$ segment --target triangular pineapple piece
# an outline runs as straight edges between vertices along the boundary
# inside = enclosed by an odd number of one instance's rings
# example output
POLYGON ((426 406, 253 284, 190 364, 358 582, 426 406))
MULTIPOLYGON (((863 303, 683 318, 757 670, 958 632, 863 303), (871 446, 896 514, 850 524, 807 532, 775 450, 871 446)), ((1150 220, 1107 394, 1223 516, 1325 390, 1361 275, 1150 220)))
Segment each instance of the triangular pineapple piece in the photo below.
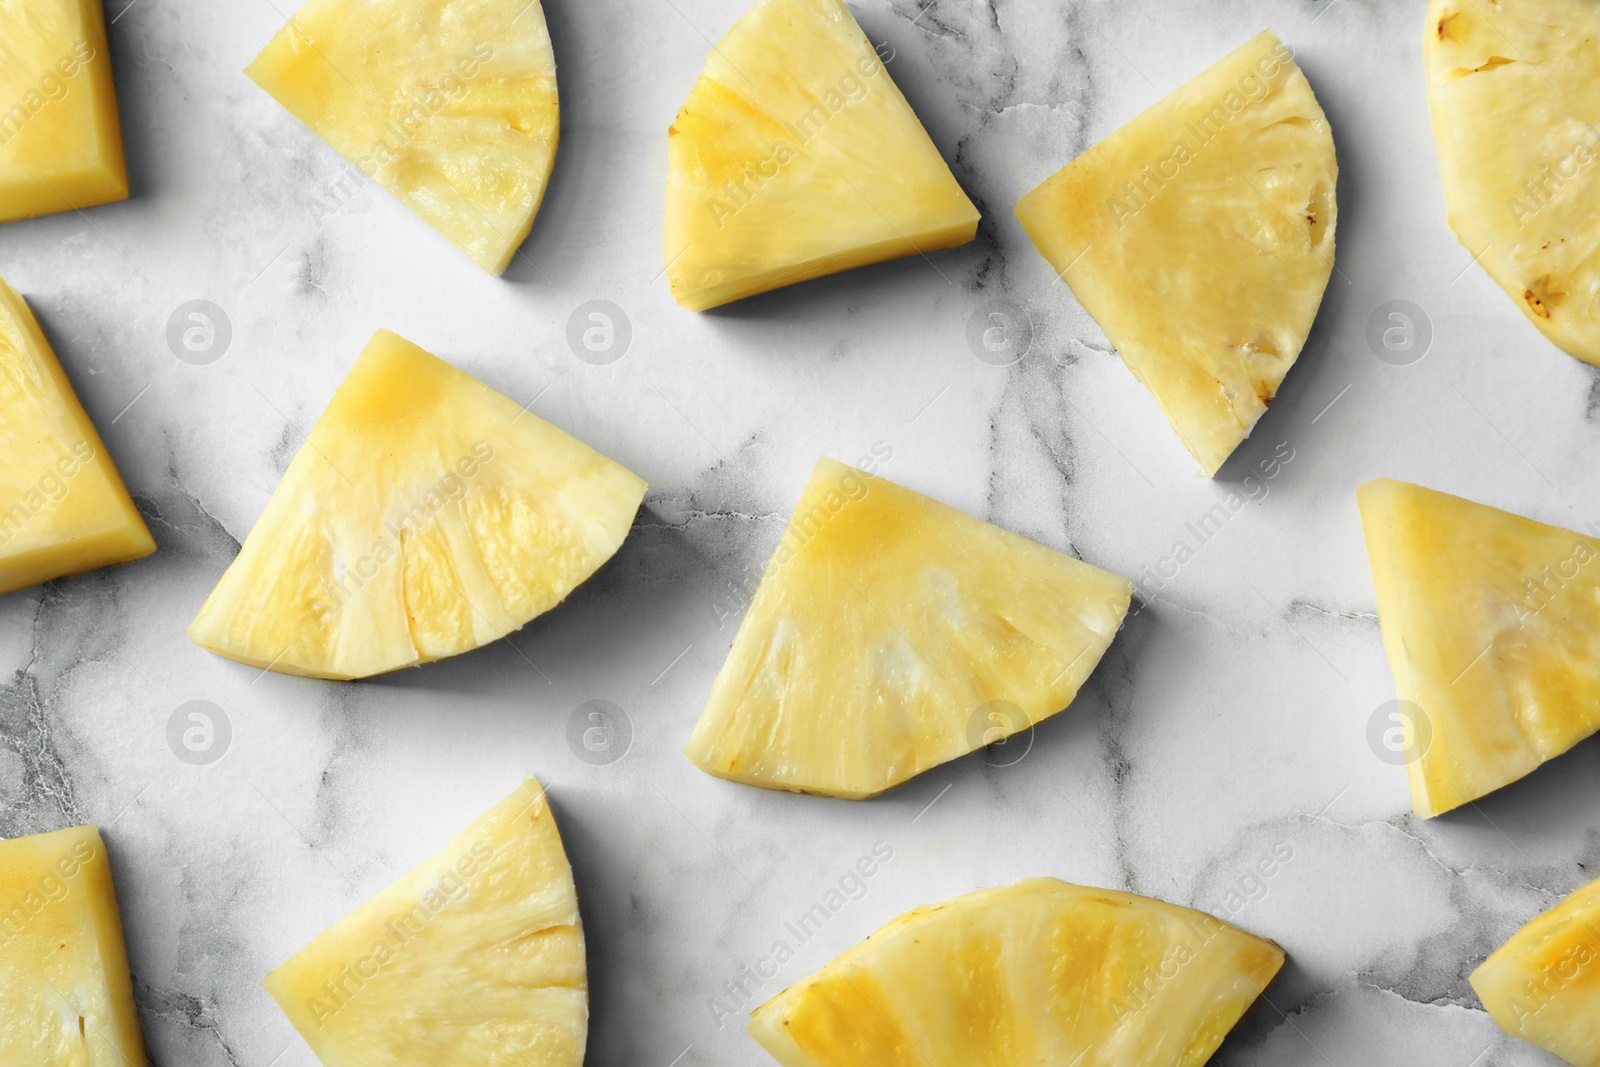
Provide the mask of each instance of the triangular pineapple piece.
POLYGON ((542 786, 531 779, 438 852, 324 932, 262 982, 325 1067, 369 1067, 376 1064, 483 1065, 487 1067, 578 1067, 583 1063, 588 1023, 587 973, 584 941, 572 872, 542 786))
POLYGON ((965 243, 974 238, 980 217, 842 0, 759 0, 713 50, 701 76, 669 131, 669 172, 666 218, 667 273, 674 298, 685 308, 701 311, 772 289, 866 265, 965 243))
POLYGON ((1469 980, 1488 1012, 1505 1031, 1543 1048, 1578 1067, 1600 1065, 1600 952, 1600 883, 1599 879, 1575 891, 1552 910, 1529 922, 1472 973, 1469 980))
POLYGON ((754 786, 858 799, 875 795, 932 767, 1026 729, 1069 705, 1110 644, 1130 604, 1131 582, 875 476, 826 458, 819 462, 735 638, 685 753, 708 773, 754 786))
POLYGON ((613 555, 627 536, 647 485, 637 476, 477 381, 387 330, 376 333, 292 462, 274 496, 187 633, 198 645, 253 666, 334 680, 360 678, 455 655, 498 640, 559 603, 613 555))
POLYGON ((84 208, 127 198, 129 190, 102 0, 28 0, 0 4, 0 203, 0 222, 84 208))
POLYGON ((1451 226, 1465 246, 1529 318, 1554 343, 1580 359, 1600 366, 1600 266, 1595 260, 1594 204, 1600 191, 1600 7, 1587 0, 1431 0, 1424 45, 1431 111, 1451 226))
POLYGON ((134 999, 121 919, 105 845, 96 826, 79 827, 0 842, 0 925, 0 1063, 13 1067, 144 1067, 146 1062, 134 999))
POLYGON ((1079 157, 1019 201, 1015 212, 1034 243, 1104 331, 1134 375, 1150 389, 1184 444, 1211 477, 1251 431, 1299 355, 1316 316, 1333 266, 1337 214, 1335 149, 1327 119, 1288 48, 1269 29, 1079 157))
POLYGON ((1080 887, 1053 879, 1036 879, 913 910, 755 1011, 748 1031, 785 1067, 1037 1067, 1197 1067, 1205 1062, 1280 969, 1285 956, 1279 947, 1201 912, 1122 892, 1080 887))
POLYGON ((0 278, 0 458, 0 573, 0 594, 71 574, 142 558, 157 548, 97 433, 25 300, 0 278))
POLYGON ((1600 729, 1600 540, 1412 484, 1385 479, 1360 486, 1358 498, 1376 590, 1381 629, 1399 697, 1420 709, 1421 726, 1408 731, 1406 756, 1415 813, 1428 818, 1481 797, 1523 776, 1600 729))
POLYGON ((530 230, 550 176, 559 136, 559 108, 552 46, 539 0, 308 0, 245 72, 288 110, 492 274, 501 275, 530 230))

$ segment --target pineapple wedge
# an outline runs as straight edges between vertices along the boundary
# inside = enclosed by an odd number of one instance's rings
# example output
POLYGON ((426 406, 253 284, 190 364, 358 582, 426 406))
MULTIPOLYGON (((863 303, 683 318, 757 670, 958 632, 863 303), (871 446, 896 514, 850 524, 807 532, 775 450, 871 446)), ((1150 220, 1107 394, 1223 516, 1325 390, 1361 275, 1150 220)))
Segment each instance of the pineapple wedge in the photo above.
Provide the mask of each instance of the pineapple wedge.
POLYGON ((25 300, 0 278, 0 457, 0 594, 60 577, 148 556, 157 546, 25 300))
POLYGON ((14 1067, 144 1067, 146 1060, 138 1023, 121 920, 105 845, 96 826, 79 827, 0 842, 0 1064, 14 1067))
POLYGON ((1376 590, 1381 629, 1399 697, 1418 707, 1425 718, 1427 742, 1407 765, 1416 815, 1429 818, 1477 799, 1524 776, 1600 729, 1600 540, 1412 484, 1384 479, 1360 486, 1358 498, 1376 590))
POLYGON ((1600 1066, 1600 879, 1575 891, 1554 909, 1529 922, 1473 972, 1469 980, 1491 1016, 1508 1033, 1542 1047, 1577 1067, 1600 1066))
POLYGON ((129 192, 102 0, 0 0, 0 223, 124 200, 129 192))
POLYGON ((330 679, 362 678, 467 652, 504 636, 558 604, 615 553, 627 535, 647 487, 637 476, 477 381, 389 331, 378 331, 295 457, 267 508, 187 632, 193 641, 216 653, 261 668, 330 679))
POLYGON ((438 852, 320 935, 262 982, 325 1067, 428 1064, 486 1067, 580 1067, 584 1058, 589 1016, 585 948, 572 872, 541 784, 531 779, 438 852))
POLYGON ((885 480, 825 458, 818 464, 735 638, 685 753, 710 774, 755 786, 857 799, 873 796, 930 768, 1031 727, 1069 705, 1110 644, 1130 606, 1131 582, 885 480))
POLYGON ((665 253, 671 292, 681 305, 697 312, 780 287, 862 266, 972 241, 980 217, 842 0, 758 0, 713 51, 701 76, 669 131, 665 253))
POLYGON ((1253 428, 1300 353, 1318 311, 1333 265, 1337 216, 1335 151, 1328 121, 1288 48, 1269 29, 1063 168, 1016 204, 1017 216, 1037 247, 1105 332, 1135 376, 1150 389, 1176 432, 1207 475, 1212 477, 1253 428))
POLYGON ((1128 893, 1081 887, 1053 879, 1036 879, 913 910, 755 1011, 748 1032, 785 1067, 1034 1067, 1045 1064, 1079 1067, 1194 1067, 1204 1064, 1285 961, 1280 947, 1203 913, 1128 893))
POLYGON ((310 0, 245 71, 249 76, 300 120, 493 275, 501 275, 529 232, 546 189, 560 135, 555 58, 539 0, 310 0))
POLYGON ((1424 46, 1431 110, 1451 226, 1462 242, 1527 317, 1555 344, 1579 359, 1600 366, 1600 268, 1594 261, 1594 205, 1600 191, 1600 8, 1588 0, 1430 0, 1424 46))

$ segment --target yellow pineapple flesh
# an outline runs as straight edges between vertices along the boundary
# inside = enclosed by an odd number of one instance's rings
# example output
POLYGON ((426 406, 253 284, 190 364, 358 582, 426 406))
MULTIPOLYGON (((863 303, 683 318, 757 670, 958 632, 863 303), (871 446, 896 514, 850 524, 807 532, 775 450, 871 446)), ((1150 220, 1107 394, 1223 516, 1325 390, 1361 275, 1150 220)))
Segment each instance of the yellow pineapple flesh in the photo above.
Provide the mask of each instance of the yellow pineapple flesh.
POLYGON ((0 842, 0 1062, 9 1067, 144 1067, 146 1062, 134 1000, 122 924, 106 848, 97 827, 80 827, 0 842))
POLYGON ((630 529, 646 487, 639 477, 469 376, 389 331, 377 332, 290 465, 271 501, 189 629, 190 638, 212 651, 257 667, 332 679, 360 678, 459 654, 500 638, 558 604, 617 551, 630 529))
POLYGON ((309 0, 247 69, 247 74, 300 120, 493 275, 501 275, 528 234, 546 189, 559 139, 558 95, 551 42, 539 0, 309 0))
POLYGON ((1196 1067, 1205 1063, 1285 961, 1280 947, 1203 913, 1128 893, 1081 887, 1053 879, 1035 879, 912 910, 755 1011, 748 1031, 783 1067, 1034 1067, 1045 1063, 1076 1067, 1196 1067))
POLYGON ((67 211, 125 199, 129 192, 102 0, 0 0, 0 222, 67 211))
POLYGON ((1375 586, 1382 634, 1399 697, 1420 710, 1421 726, 1408 741, 1407 764, 1415 814, 1428 818, 1474 800, 1520 778, 1600 729, 1600 540, 1412 484, 1384 479, 1362 485, 1358 497, 1375 586))
POLYGON ((934 766, 1027 729, 1069 705, 1110 644, 1130 604, 1131 582, 887 481, 826 458, 819 463, 756 593, 685 752, 710 774, 755 786, 857 799, 875 795, 934 766))
POLYGON ((671 292, 683 307, 700 311, 787 285, 878 262, 966 243, 975 236, 979 215, 842 0, 758 0, 713 50, 695 87, 669 130, 665 252, 671 292))
POLYGON ((1329 122, 1289 50, 1269 29, 1064 167, 1017 203, 1016 214, 1039 250, 1101 327, 1133 373, 1151 391, 1185 446, 1211 477, 1252 430, 1300 353, 1315 320, 1334 262, 1337 164, 1329 122))
POLYGON ((60 577, 141 558, 155 551, 155 543, 48 342, 24 299, 0 278, 0 457, 0 594, 60 577))
POLYGON ((1472 973, 1469 980, 1490 1014, 1505 1031, 1550 1051, 1576 1067, 1600 1066, 1600 879, 1573 892, 1555 908, 1529 922, 1472 973))
POLYGON ((1527 317, 1556 345, 1582 360, 1600 366, 1600 265, 1596 265, 1596 200, 1600 195, 1600 8, 1587 0, 1430 0, 1424 43, 1430 105, 1451 225, 1460 240, 1527 317))
POLYGON ((580 1067, 589 1024, 585 946, 572 873, 542 785, 531 779, 438 852, 317 937, 307 947, 265 978, 263 984, 326 1067, 369 1067, 376 1064, 456 1064, 477 1067, 580 1067))

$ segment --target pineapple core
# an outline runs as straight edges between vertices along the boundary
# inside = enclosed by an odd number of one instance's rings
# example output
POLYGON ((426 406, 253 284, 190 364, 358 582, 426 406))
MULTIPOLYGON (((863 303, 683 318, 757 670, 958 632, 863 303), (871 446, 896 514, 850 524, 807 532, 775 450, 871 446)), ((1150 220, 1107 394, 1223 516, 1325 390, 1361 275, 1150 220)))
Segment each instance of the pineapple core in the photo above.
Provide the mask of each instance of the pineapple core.
POLYGON ((155 551, 155 543, 27 303, 4 280, 0 280, 0 458, 0 584, 0 594, 71 574, 141 558, 155 551))
POLYGON ((784 1067, 1031 1067, 1048 1063, 1078 1067, 1196 1067, 1204 1063, 1277 973, 1286 957, 1278 946, 1203 913, 1127 893, 1076 886, 1053 879, 1036 879, 912 910, 755 1011, 748 1031, 784 1067))
POLYGON ((146 1061, 135 1008, 122 924, 105 845, 96 827, 84 826, 0 842, 0 1064, 12 1067, 144 1067, 146 1061))
POLYGON ((125 199, 129 193, 115 92, 101 0, 0 0, 0 163, 0 222, 73 210, 125 199))

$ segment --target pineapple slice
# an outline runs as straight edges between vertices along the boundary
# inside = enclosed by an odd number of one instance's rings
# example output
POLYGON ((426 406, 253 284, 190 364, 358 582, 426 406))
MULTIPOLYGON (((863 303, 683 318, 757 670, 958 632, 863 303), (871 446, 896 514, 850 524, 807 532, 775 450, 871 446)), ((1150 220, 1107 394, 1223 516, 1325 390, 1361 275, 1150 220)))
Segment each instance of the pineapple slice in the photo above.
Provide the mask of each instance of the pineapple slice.
POLYGON ((1469 980, 1491 1016, 1505 1031, 1550 1051, 1576 1067, 1600 1066, 1600 879, 1575 891, 1554 909, 1529 922, 1473 972, 1469 980))
POLYGON ((25 300, 0 278, 0 457, 0 594, 60 577, 148 556, 157 546, 25 300))
POLYGON ((974 238, 980 217, 842 0, 758 0, 718 45, 669 131, 665 253, 671 291, 681 306, 699 311, 794 283, 879 262, 966 243, 974 238))
POLYGON ((144 1067, 146 1060, 138 1023, 121 920, 105 845, 96 826, 79 827, 0 842, 0 1032, 0 1063, 14 1067, 144 1067))
POLYGON ((1600 366, 1600 267, 1593 262, 1594 204, 1600 189, 1600 8, 1588 0, 1431 0, 1424 45, 1431 111, 1451 225, 1460 240, 1529 319, 1555 344, 1580 359, 1600 366))
POLYGON ((1015 211, 1032 241, 1103 329, 1136 377, 1150 389, 1186 447, 1211 477, 1253 428, 1297 358, 1316 317, 1333 265, 1337 216, 1335 151, 1328 121, 1288 48, 1269 29, 1079 157, 1019 201, 1015 211))
POLYGON ((1425 819, 1468 803, 1520 778, 1600 729, 1600 540, 1415 485, 1384 479, 1360 486, 1358 498, 1376 590, 1381 629, 1399 697, 1419 708, 1427 724, 1407 765, 1415 813, 1425 819))
POLYGON ((826 458, 819 462, 735 638, 685 753, 710 774, 755 786, 857 799, 875 795, 937 765, 1031 727, 1069 705, 1110 644, 1131 602, 1131 582, 882 479, 826 458))
POLYGON ((309 0, 245 71, 249 76, 300 120, 493 275, 501 275, 530 230, 551 174, 559 133, 559 109, 552 46, 539 0, 309 0))
POLYGON ((101 0, 0 0, 0 193, 0 223, 124 200, 130 194, 101 0))
POLYGON ((438 852, 320 935, 262 982, 325 1067, 426 1064, 484 1067, 580 1067, 589 1024, 585 947, 572 872, 541 784, 531 779, 438 852))
POLYGON ((1280 947, 1203 913, 1128 893, 1081 887, 1053 879, 1035 879, 911 911, 755 1011, 748 1032, 785 1067, 1033 1067, 1047 1063, 1080 1067, 1193 1067, 1205 1063, 1285 961, 1280 947))
POLYGON ((647 487, 637 476, 477 381, 389 331, 377 332, 294 459, 265 511, 187 633, 210 651, 260 668, 333 679, 361 678, 466 652, 504 636, 558 604, 615 553, 627 535, 647 487))

